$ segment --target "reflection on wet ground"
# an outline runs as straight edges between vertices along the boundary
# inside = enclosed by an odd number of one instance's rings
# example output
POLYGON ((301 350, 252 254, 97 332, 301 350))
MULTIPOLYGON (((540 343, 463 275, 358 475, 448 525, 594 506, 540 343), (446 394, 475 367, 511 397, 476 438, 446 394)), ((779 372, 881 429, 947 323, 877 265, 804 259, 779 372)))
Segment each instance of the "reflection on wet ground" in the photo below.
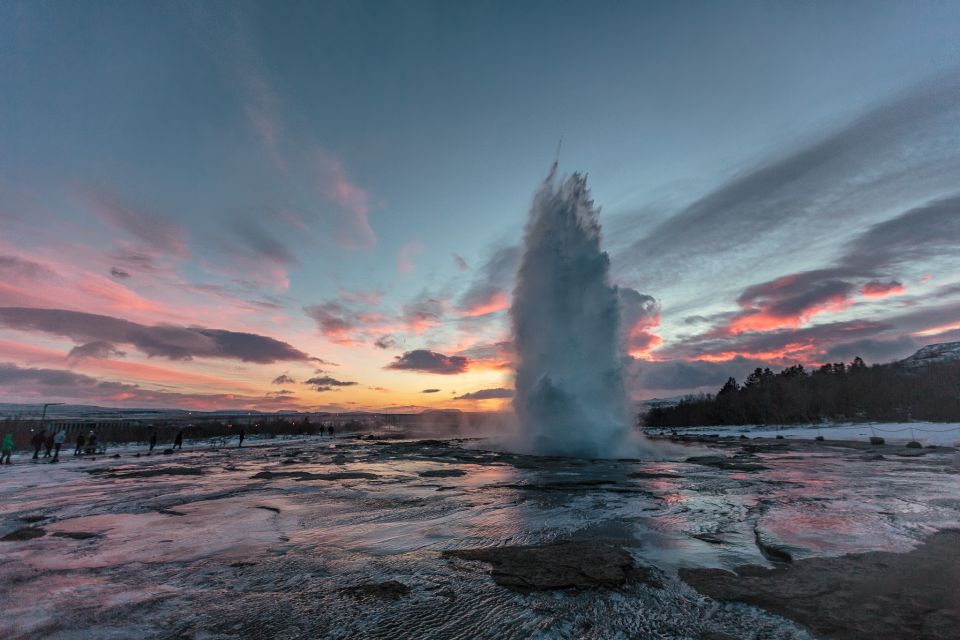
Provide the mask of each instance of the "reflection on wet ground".
MULTIPOLYGON (((679 568, 722 568, 873 550, 907 551, 936 530, 960 526, 960 479, 947 451, 925 451, 922 457, 871 459, 860 451, 826 445, 813 450, 731 444, 705 451, 712 456, 736 455, 736 463, 620 460, 589 461, 525 456, 487 450, 484 441, 384 441, 316 439, 267 443, 244 449, 199 449, 174 455, 7 467, 0 477, 0 537, 25 528, 41 531, 0 543, 0 637, 9 638, 401 638, 697 638, 724 633, 733 638, 809 638, 808 633, 791 622, 744 604, 717 604, 676 578, 679 568), (484 563, 442 557, 443 551, 588 538, 617 540, 641 567, 650 567, 659 584, 631 583, 614 589, 517 593, 494 584, 484 563)), ((687 455, 704 456, 702 446, 687 455)))

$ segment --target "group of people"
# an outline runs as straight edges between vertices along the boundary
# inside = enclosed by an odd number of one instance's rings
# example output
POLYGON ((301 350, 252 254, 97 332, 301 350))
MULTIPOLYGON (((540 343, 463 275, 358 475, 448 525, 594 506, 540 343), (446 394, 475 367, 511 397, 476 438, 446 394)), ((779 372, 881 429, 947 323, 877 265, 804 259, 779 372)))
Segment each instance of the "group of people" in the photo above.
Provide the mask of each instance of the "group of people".
MULTIPOLYGON (((61 429, 55 432, 43 429, 31 437, 30 443, 34 449, 33 460, 39 460, 43 451, 43 458, 51 458, 50 463, 59 462, 61 448, 67 437, 66 431, 61 429)), ((77 435, 74 456, 97 454, 101 444, 95 431, 91 431, 87 434, 80 431, 77 435)), ((0 440, 0 464, 12 464, 11 459, 14 447, 14 441, 12 433, 7 433, 0 440)), ((176 434, 171 450, 182 449, 184 434, 182 430, 176 434)), ((158 442, 157 432, 152 430, 148 441, 149 447, 148 455, 152 453, 158 442)), ((243 447, 245 433, 242 429, 238 432, 239 440, 238 447, 243 447)), ((334 427, 330 424, 326 430, 330 437, 334 435, 334 427)), ((321 425, 320 435, 324 434, 324 429, 321 425)))

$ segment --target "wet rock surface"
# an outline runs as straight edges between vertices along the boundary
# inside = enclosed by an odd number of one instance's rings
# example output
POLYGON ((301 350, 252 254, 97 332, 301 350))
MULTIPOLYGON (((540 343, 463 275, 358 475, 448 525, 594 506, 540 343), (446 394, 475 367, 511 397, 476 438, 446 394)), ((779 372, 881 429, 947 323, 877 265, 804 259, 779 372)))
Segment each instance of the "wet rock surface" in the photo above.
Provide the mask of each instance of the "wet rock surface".
POLYGON ((615 542, 592 540, 556 542, 544 545, 514 546, 458 550, 445 552, 443 556, 492 564, 490 575, 497 584, 521 592, 575 588, 605 587, 610 588, 622 585, 629 580, 654 582, 649 569, 636 566, 630 553, 615 542))
POLYGON ((345 588, 340 591, 343 593, 358 598, 375 598, 392 600, 396 600, 410 593, 410 588, 406 585, 395 580, 391 580, 383 582, 372 582, 360 584, 345 588))
POLYGON ((960 530, 935 533, 916 549, 906 553, 872 552, 835 557, 804 559, 793 564, 772 569, 750 566, 738 567, 735 573, 717 569, 680 569, 679 576, 699 591, 717 600, 746 602, 792 619, 811 629, 818 637, 844 639, 939 640, 956 639, 960 626, 960 599, 956 593, 960 581, 960 530))
POLYGON ((47 535, 3 543, 0 559, 0 637, 37 640, 69 634, 83 638, 394 638, 599 639, 615 637, 678 639, 716 637, 810 640, 814 637, 800 622, 738 600, 719 605, 678 578, 678 569, 734 569, 750 565, 759 577, 778 565, 791 570, 810 559, 873 551, 906 552, 938 529, 960 526, 960 471, 952 466, 952 448, 924 449, 921 457, 900 457, 900 445, 871 446, 828 436, 824 442, 745 438, 736 433, 679 442, 670 460, 586 460, 507 453, 482 440, 324 437, 251 441, 242 449, 194 445, 175 455, 136 458, 137 449, 120 450, 121 459, 65 459, 58 465, 5 466, 0 487, 0 537, 40 523, 47 535), (201 473, 144 475, 131 480, 122 475, 165 468, 199 469, 201 473), (593 545, 556 553, 557 542, 593 545), (705 456, 722 459, 712 464, 686 460, 705 456), (790 564, 771 556, 778 550, 790 555, 790 564), (884 459, 864 461, 861 456, 883 452, 884 459))

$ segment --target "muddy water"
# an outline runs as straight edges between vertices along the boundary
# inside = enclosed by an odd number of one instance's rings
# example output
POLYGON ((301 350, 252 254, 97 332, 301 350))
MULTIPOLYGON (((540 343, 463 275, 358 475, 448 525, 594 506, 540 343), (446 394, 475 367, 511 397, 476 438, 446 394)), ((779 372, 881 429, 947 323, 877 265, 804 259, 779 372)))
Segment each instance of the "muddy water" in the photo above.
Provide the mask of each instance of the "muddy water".
MULTIPOLYGON (((0 477, 0 536, 29 525, 43 528, 43 537, 0 543, 0 638, 617 638, 700 638, 713 631, 739 638, 809 638, 807 632, 788 621, 744 604, 716 604, 677 579, 677 568, 770 564, 770 549, 796 559, 869 550, 906 551, 937 529, 960 526, 960 480, 947 452, 870 461, 861 452, 826 446, 817 451, 756 452, 749 459, 759 470, 741 471, 681 461, 589 461, 521 456, 487 450, 484 441, 372 441, 315 439, 228 450, 198 449, 171 456, 70 461, 57 466, 22 464, 2 469, 0 477), (663 586, 632 584, 610 590, 515 593, 493 583, 483 563, 441 558, 442 551, 505 544, 535 544, 570 538, 611 538, 629 550, 639 565, 652 567, 663 586), (407 586, 409 592, 363 595, 349 588, 391 581, 407 586), (144 477, 123 477, 127 472, 165 471, 144 477)), ((707 452, 721 456, 735 453, 729 448, 707 452)))

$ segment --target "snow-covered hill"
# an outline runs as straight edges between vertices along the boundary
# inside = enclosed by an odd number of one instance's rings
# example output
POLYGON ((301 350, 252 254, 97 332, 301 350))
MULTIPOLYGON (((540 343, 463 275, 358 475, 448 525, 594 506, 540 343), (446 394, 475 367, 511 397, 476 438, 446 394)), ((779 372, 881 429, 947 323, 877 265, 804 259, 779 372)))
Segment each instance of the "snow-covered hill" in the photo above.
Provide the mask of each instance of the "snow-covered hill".
POLYGON ((953 361, 960 360, 960 342, 951 342, 928 345, 922 348, 912 355, 900 362, 903 366, 910 367, 919 367, 953 361))

